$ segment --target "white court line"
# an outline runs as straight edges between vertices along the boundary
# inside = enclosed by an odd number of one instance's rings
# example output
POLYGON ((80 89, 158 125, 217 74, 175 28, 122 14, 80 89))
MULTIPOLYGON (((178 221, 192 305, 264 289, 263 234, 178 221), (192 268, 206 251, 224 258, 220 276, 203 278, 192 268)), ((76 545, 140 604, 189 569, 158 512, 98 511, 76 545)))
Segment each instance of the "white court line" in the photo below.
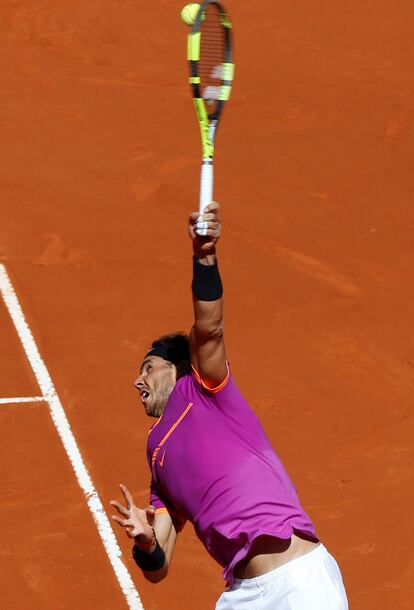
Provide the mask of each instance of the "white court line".
POLYGON ((38 396, 34 397, 16 397, 4 398, 0 398, 0 404, 26 403, 43 402, 45 402, 45 398, 42 396, 38 396))
POLYGON ((79 484, 86 497, 87 504, 91 512, 104 546, 130 610, 144 610, 140 598, 128 570, 121 559, 121 552, 110 523, 81 455, 63 408, 48 371, 41 357, 14 290, 4 266, 0 263, 0 290, 21 342, 34 373, 44 398, 49 405, 51 416, 73 468, 79 484))

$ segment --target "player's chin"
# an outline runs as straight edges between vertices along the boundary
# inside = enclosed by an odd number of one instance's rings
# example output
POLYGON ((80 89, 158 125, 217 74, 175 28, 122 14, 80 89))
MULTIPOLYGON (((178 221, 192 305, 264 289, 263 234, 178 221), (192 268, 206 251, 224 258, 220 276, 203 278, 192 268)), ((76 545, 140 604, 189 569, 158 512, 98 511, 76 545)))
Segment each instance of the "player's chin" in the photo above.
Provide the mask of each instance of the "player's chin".
POLYGON ((150 416, 154 416, 155 409, 155 405, 154 405, 152 400, 149 400, 144 403, 143 404, 146 415, 150 416))

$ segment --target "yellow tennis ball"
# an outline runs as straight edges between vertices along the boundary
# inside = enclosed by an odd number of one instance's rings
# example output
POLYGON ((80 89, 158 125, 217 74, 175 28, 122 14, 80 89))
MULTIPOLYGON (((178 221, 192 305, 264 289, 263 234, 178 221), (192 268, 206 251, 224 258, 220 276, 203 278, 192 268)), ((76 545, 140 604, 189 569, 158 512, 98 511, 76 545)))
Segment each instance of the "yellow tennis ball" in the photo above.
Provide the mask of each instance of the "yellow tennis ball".
POLYGON ((200 8, 200 4, 196 3, 189 3, 182 9, 181 13, 181 17, 183 21, 186 25, 192 26, 195 21, 200 8))

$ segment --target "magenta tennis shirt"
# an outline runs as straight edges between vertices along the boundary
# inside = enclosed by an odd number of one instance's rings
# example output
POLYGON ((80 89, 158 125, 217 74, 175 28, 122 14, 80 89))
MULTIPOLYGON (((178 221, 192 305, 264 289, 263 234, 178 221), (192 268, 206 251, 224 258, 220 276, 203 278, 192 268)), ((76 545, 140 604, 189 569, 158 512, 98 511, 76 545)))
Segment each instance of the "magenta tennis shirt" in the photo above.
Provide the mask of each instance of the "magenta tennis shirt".
POLYGON ((147 451, 152 475, 150 501, 157 511, 168 510, 176 528, 180 532, 187 519, 192 523, 198 536, 210 554, 224 568, 223 577, 231 584, 233 567, 246 556, 255 538, 261 535, 272 535, 285 539, 290 538, 294 531, 302 532, 317 540, 314 527, 301 506, 296 491, 283 466, 272 447, 258 419, 242 396, 235 384, 231 374, 214 390, 207 389, 197 373, 194 372, 179 379, 170 395, 163 414, 150 429, 147 451))

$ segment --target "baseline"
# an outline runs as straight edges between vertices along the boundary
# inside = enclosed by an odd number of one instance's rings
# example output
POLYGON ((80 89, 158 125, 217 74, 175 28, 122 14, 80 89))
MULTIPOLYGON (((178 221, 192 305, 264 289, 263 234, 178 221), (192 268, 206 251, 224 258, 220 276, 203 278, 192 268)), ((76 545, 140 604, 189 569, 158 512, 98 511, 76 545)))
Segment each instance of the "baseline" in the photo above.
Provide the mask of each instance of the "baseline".
MULTIPOLYGON (((40 398, 48 403, 52 419, 74 471, 78 482, 86 498, 86 502, 94 520, 105 549, 119 584, 130 610, 144 610, 139 595, 128 570, 121 558, 121 551, 106 513, 82 457, 64 410, 46 366, 42 359, 38 349, 4 265, 0 263, 0 291, 5 304, 42 393, 42 397, 37 397, 36 402, 40 398)), ((25 402, 24 398, 19 401, 25 402)))

